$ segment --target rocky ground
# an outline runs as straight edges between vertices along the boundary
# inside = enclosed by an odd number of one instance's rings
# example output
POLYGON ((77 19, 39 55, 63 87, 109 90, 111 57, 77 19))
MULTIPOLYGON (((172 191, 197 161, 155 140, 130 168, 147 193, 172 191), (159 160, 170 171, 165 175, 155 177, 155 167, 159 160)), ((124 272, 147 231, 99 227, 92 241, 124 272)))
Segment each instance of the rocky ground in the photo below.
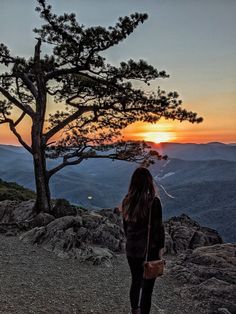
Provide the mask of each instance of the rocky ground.
POLYGON ((170 268, 170 272, 173 277, 183 284, 180 290, 180 294, 193 298, 195 304, 199 304, 206 309, 206 312, 219 313, 236 313, 236 244, 227 243, 225 244, 219 244, 211 246, 199 247, 192 251, 188 250, 183 254, 178 256, 170 268))
MULTIPOLYGON (((124 254, 119 254, 113 262, 97 265, 93 265, 87 262, 82 263, 77 260, 65 259, 58 257, 53 253, 20 241, 18 237, 8 237, 0 234, 0 313, 8 314, 47 313, 66 313, 70 314, 89 313, 99 314, 106 313, 110 314, 129 313, 129 295, 130 275, 127 262, 124 254)), ((180 314, 205 313, 205 311, 194 307, 190 299, 187 299, 178 291, 179 283, 170 276, 167 271, 165 275, 157 280, 154 288, 152 314, 180 314)), ((167 269, 170 262, 169 259, 167 263, 167 269)))
MULTIPOLYGON (((93 212, 72 206, 67 201, 59 200, 53 208, 52 214, 42 214, 32 217, 32 210, 33 200, 24 202, 14 201, 6 201, 0 202, 0 313, 95 313, 99 314, 106 313, 129 313, 129 298, 130 274, 128 265, 124 253, 124 247, 125 241, 121 218, 117 210, 104 209, 98 212, 93 212)), ((236 314, 236 244, 223 244, 220 236, 215 230, 203 227, 185 215, 180 215, 165 222, 166 238, 165 254, 167 263, 164 276, 156 280, 153 298, 152 314, 182 314, 203 313, 236 314)))

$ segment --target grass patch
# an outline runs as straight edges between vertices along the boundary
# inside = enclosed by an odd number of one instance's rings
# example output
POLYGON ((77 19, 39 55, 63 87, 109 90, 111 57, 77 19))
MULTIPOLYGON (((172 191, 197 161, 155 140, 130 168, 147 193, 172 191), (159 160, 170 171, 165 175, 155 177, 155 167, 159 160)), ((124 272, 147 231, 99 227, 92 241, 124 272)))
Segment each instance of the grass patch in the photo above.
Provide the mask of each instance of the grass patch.
POLYGON ((21 186, 16 183, 12 182, 6 182, 0 179, 0 201, 7 200, 11 200, 24 201, 37 198, 35 192, 32 191, 21 186))

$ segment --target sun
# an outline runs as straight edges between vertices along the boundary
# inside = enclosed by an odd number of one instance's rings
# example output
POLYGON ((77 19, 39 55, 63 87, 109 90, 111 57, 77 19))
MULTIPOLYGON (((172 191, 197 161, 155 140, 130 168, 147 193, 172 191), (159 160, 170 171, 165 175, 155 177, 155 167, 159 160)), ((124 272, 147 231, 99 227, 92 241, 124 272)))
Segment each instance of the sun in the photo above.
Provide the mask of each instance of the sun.
POLYGON ((174 133, 175 132, 148 132, 144 134, 144 139, 145 141, 149 141, 154 142, 158 144, 162 142, 169 142, 173 141, 176 137, 174 133))
POLYGON ((176 141, 179 137, 174 124, 161 120, 160 121, 160 122, 152 124, 145 122, 139 121, 130 125, 126 127, 123 134, 125 139, 130 139, 142 141, 151 142, 158 144, 162 142, 172 142, 176 141))

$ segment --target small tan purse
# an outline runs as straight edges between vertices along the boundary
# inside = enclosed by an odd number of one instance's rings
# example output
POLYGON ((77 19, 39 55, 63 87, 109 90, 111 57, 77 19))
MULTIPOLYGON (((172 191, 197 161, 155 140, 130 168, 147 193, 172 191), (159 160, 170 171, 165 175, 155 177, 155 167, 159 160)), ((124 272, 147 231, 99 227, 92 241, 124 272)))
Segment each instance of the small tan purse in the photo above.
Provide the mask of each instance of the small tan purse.
POLYGON ((143 278, 146 279, 152 279, 160 276, 163 275, 164 271, 165 260, 155 260, 153 261, 145 261, 144 263, 144 267, 143 278))
POLYGON ((146 251, 145 260, 143 264, 144 267, 143 276, 144 279, 152 279, 160 276, 163 275, 164 271, 165 260, 157 260, 147 261, 149 244, 150 237, 151 221, 151 212, 152 208, 150 208, 149 216, 148 231, 147 240, 147 244, 146 251))

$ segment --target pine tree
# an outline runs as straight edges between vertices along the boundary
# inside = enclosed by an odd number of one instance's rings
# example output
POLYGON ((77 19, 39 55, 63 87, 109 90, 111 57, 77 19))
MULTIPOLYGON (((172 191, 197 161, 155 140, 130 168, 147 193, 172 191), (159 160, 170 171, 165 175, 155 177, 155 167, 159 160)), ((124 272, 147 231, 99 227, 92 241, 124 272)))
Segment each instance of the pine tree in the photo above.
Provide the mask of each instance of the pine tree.
POLYGON ((103 56, 103 52, 124 40, 141 24, 148 18, 147 14, 136 13, 119 19, 116 25, 107 29, 100 26, 86 28, 77 22, 75 14, 55 15, 45 0, 37 0, 39 5, 36 9, 45 23, 34 31, 37 35, 35 48, 33 57, 27 59, 17 56, 13 56, 6 45, 0 43, 0 62, 8 71, 0 74, 0 124, 7 123, 19 142, 33 156, 37 197, 35 205, 35 212, 50 212, 50 194, 49 181, 52 176, 66 166, 78 164, 89 158, 107 158, 131 161, 148 164, 156 158, 162 158, 159 154, 149 150, 145 142, 122 141, 120 136, 123 129, 130 124, 139 121, 155 123, 162 117, 168 119, 198 123, 203 120, 194 113, 181 108, 181 103, 176 92, 165 92, 159 88, 155 91, 148 93, 143 89, 138 89, 133 86, 133 81, 139 81, 149 85, 152 80, 168 78, 166 71, 159 71, 143 60, 122 62, 117 66, 109 65, 103 56), (18 127, 26 117, 32 120, 28 130, 31 134, 31 144, 25 142, 20 133, 18 127), (46 158, 58 158, 59 164, 55 168, 47 169, 46 158), (58 110, 53 114, 47 115, 49 98, 53 100, 58 110), (50 46, 50 54, 42 54, 42 47, 50 46), (18 118, 14 119, 12 113, 16 108, 20 113, 18 118))

